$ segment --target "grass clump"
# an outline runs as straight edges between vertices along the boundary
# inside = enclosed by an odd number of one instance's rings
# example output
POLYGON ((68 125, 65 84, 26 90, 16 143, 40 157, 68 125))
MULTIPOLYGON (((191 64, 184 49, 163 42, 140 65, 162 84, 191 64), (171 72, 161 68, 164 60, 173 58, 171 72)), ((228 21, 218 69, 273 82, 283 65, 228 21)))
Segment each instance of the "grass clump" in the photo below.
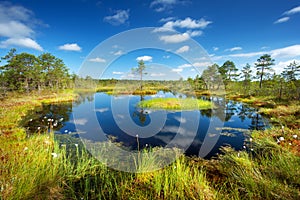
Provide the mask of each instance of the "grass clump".
POLYGON ((175 98, 155 98, 149 100, 141 101, 138 105, 139 107, 146 108, 157 109, 176 110, 196 110, 212 109, 213 107, 213 103, 209 101, 207 101, 200 99, 187 98, 183 99, 175 98))

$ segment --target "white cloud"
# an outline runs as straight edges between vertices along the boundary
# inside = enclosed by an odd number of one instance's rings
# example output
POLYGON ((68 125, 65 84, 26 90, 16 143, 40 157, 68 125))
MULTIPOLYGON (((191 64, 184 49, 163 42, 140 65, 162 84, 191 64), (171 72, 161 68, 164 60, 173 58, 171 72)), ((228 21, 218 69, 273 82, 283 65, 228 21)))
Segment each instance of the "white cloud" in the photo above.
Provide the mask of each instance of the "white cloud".
POLYGON ((178 69, 182 69, 192 67, 194 65, 188 64, 187 63, 179 66, 178 65, 178 69))
POLYGON ((234 54, 228 55, 231 57, 237 57, 244 58, 248 58, 256 56, 260 56, 269 52, 251 52, 249 53, 234 54))
POLYGON ((113 71, 112 74, 117 75, 123 75, 124 73, 125 72, 113 71))
POLYGON ((300 56, 300 45, 293 45, 291 46, 290 46, 283 48, 273 50, 270 52, 271 56, 275 58, 284 57, 295 57, 300 56))
MULTIPOLYGON (((174 21, 168 21, 161 27, 157 28, 152 32, 173 32, 177 31, 174 29, 178 28, 182 29, 186 29, 188 30, 184 33, 180 35, 180 34, 169 35, 165 36, 161 36, 161 40, 162 40, 168 43, 174 43, 181 42, 180 40, 184 41, 190 38, 190 37, 194 37, 202 35, 204 33, 200 30, 192 30, 195 29, 203 29, 207 27, 207 26, 213 22, 209 21, 208 21, 202 18, 198 20, 192 19, 188 17, 183 20, 179 19, 174 21), (181 39, 178 40, 179 36, 181 39)), ((168 19, 167 17, 165 20, 168 19)))
POLYGON ((11 22, 1 23, 0 24, 0 36, 7 37, 27 37, 31 36, 34 32, 31 28, 20 22, 16 21, 9 21, 11 22))
POLYGON ((170 57, 170 55, 164 55, 163 58, 165 59, 169 59, 170 57))
POLYGON ((124 54, 124 52, 120 50, 119 51, 113 52, 113 55, 119 56, 124 54))
POLYGON ((172 29, 176 27, 180 28, 195 29, 203 29, 207 27, 207 26, 213 22, 209 21, 208 21, 202 18, 198 20, 192 19, 189 17, 188 17, 183 20, 169 21, 164 24, 163 27, 167 28, 172 29))
POLYGON ((60 51, 61 50, 70 51, 81 51, 81 47, 76 43, 69 43, 59 46, 60 51))
POLYGON ((274 58, 292 57, 296 57, 300 56, 300 45, 294 45, 286 47, 277 49, 276 49, 268 51, 252 52, 248 53, 236 54, 232 54, 228 56, 233 57, 248 58, 256 56, 261 56, 264 54, 269 54, 274 58))
POLYGON ((168 18, 163 18, 158 21, 160 22, 167 22, 175 19, 175 17, 166 17, 168 18))
POLYGON ((187 32, 190 36, 191 37, 201 36, 203 33, 202 31, 187 31, 187 32))
POLYGON ((282 61, 277 64, 276 64, 271 68, 277 73, 275 74, 279 74, 282 73, 282 72, 284 69, 286 67, 291 63, 295 61, 295 62, 299 64, 300 62, 300 60, 290 60, 286 61, 282 61))
POLYGON ((188 52, 190 48, 190 47, 186 45, 184 46, 183 46, 177 50, 176 49, 176 53, 181 53, 188 52))
POLYGON ((174 72, 182 72, 183 70, 183 68, 175 68, 171 70, 174 72))
POLYGON ((175 0, 155 0, 151 2, 150 7, 151 8, 152 8, 157 12, 161 12, 172 9, 174 5, 181 3, 183 3, 183 1, 175 0))
POLYGON ((149 61, 150 63, 152 61, 152 57, 150 56, 139 56, 141 57, 137 57, 136 60, 139 61, 143 60, 145 62, 149 61))
POLYGON ((109 108, 108 107, 106 108, 95 109, 96 112, 100 112, 101 113, 109 111, 109 108))
POLYGON ((232 51, 230 52, 234 51, 237 51, 242 50, 242 47, 234 47, 232 48, 224 50, 227 51, 232 51))
POLYGON ((300 13, 300 6, 296 7, 292 9, 285 12, 283 13, 286 15, 292 15, 298 13, 300 13))
POLYGON ((291 18, 289 17, 283 17, 274 22, 274 24, 277 24, 286 22, 291 18))
POLYGON ((98 57, 94 58, 89 59, 90 62, 105 63, 106 61, 106 60, 102 58, 98 57))
POLYGON ((0 46, 0 48, 7 48, 11 46, 18 46, 28 48, 34 49, 39 51, 43 51, 43 48, 35 41, 29 38, 10 38, 4 41, 1 41, 0 46))
POLYGON ((178 43, 183 42, 189 39, 190 38, 189 34, 185 33, 181 34, 166 35, 160 36, 159 40, 160 38, 160 40, 165 42, 166 43, 178 43))
POLYGON ((161 73, 151 73, 150 76, 153 77, 162 77, 166 75, 167 74, 161 73))
POLYGON ((193 66, 196 67, 207 67, 213 64, 211 63, 213 62, 197 62, 193 63, 193 66))
POLYGON ((12 46, 16 46, 33 49, 37 50, 42 51, 43 49, 34 39, 35 32, 33 28, 37 25, 42 25, 42 22, 41 22, 35 18, 34 13, 30 10, 22 6, 14 5, 8 1, 6 2, 0 2, 0 38, 3 37, 6 39, 0 42, 0 48, 8 48, 12 46))
POLYGON ((215 51, 218 51, 220 49, 217 47, 213 47, 214 52, 215 51))
POLYGON ((116 26, 119 25, 126 23, 129 18, 129 9, 125 10, 119 10, 115 11, 115 14, 111 16, 108 16, 104 17, 104 21, 116 26))
POLYGON ((162 26, 162 27, 155 28, 153 31, 154 33, 159 32, 175 32, 175 30, 171 27, 166 27, 162 26))

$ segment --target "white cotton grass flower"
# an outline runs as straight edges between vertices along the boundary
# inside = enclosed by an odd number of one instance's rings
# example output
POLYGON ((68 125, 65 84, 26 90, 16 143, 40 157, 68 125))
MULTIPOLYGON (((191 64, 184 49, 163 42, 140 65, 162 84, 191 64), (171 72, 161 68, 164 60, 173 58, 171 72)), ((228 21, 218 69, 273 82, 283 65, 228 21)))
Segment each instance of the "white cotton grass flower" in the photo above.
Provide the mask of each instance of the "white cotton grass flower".
POLYGON ((284 141, 284 137, 279 137, 279 141, 284 141))
POLYGON ((28 149, 28 147, 26 147, 25 146, 24 151, 27 151, 28 149))
POLYGON ((49 140, 45 140, 44 143, 48 145, 49 143, 50 145, 50 141, 49 140))
POLYGON ((246 149, 246 146, 244 144, 243 149, 246 149))
POLYGON ((29 120, 30 122, 34 120, 32 119, 29 120))
POLYGON ((252 142, 254 140, 251 138, 249 138, 249 141, 252 142))
POLYGON ((73 145, 77 146, 75 147, 78 147, 78 144, 77 143, 73 145))
POLYGON ((58 154, 56 153, 52 153, 50 154, 54 157, 52 158, 57 158, 58 156, 58 154))
POLYGON ((66 133, 68 133, 68 130, 63 131, 66 133))
POLYGON ((277 143, 280 143, 280 141, 281 140, 277 139, 277 143))
POLYGON ((289 143, 290 147, 292 144, 293 143, 289 143))
POLYGON ((137 133, 136 135, 137 139, 139 136, 137 133))
POLYGON ((294 139, 297 139, 298 136, 296 134, 292 136, 294 139))
POLYGON ((40 130, 41 128, 42 127, 37 127, 37 130, 40 130))

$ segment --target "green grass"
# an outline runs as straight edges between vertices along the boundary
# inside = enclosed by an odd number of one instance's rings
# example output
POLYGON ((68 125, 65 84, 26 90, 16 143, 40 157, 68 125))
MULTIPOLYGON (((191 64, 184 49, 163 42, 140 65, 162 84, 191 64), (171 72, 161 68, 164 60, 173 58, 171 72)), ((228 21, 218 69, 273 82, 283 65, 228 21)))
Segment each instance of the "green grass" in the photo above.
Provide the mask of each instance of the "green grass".
POLYGON ((187 98, 183 99, 175 98, 156 98, 148 100, 142 101, 138 104, 139 107, 146 108, 157 109, 176 110, 198 110, 211 109, 213 108, 213 104, 212 102, 199 99, 187 98))
MULTIPOLYGON (((57 102, 74 98, 73 93, 69 92, 46 93, 41 96, 35 94, 19 96, 14 94, 2 102, 0 120, 0 199, 6 200, 15 199, 300 199, 300 130, 284 127, 274 128, 263 131, 256 131, 251 134, 252 140, 246 141, 246 149, 242 151, 235 151, 229 148, 224 148, 224 154, 216 159, 206 160, 199 158, 191 158, 179 154, 174 162, 158 170, 153 171, 156 167, 160 167, 161 163, 155 158, 155 152, 160 148, 151 148, 140 151, 140 156, 132 163, 140 173, 130 173, 114 170, 101 163, 86 150, 80 140, 67 135, 42 134, 26 137, 25 130, 18 124, 28 111, 40 106, 42 102, 57 102), (281 136, 284 140, 276 143, 281 136), (147 152, 151 154, 142 154, 147 152)), ((100 155, 104 155, 109 148, 109 143, 100 145, 108 145, 107 148, 101 148, 100 155)))

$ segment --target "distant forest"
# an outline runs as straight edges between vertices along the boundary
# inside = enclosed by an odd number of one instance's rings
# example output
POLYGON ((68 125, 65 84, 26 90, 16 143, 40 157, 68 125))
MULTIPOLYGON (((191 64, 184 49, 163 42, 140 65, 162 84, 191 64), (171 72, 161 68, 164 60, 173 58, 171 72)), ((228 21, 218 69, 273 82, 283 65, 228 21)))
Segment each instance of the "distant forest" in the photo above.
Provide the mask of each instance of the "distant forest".
MULTIPOLYGON (((225 89, 226 91, 237 92, 245 96, 256 95, 267 95, 276 96, 279 98, 287 98, 300 99, 300 64, 295 61, 286 66, 281 74, 277 74, 272 68, 275 61, 270 55, 266 54, 258 58, 254 66, 247 64, 240 70, 236 67, 233 61, 228 60, 221 66, 214 64, 208 67, 203 71, 202 75, 198 75, 194 78, 189 78, 186 80, 178 80, 190 84, 194 90, 198 91, 205 90, 214 90, 225 89)), ((62 89, 78 87, 86 88, 87 87, 98 87, 115 84, 120 80, 113 79, 105 80, 95 80, 90 77, 80 78, 74 74, 70 74, 68 68, 62 60, 49 53, 44 53, 38 56, 27 53, 17 53, 16 49, 11 49, 5 56, 1 58, 0 69, 0 93, 2 96, 11 91, 28 92, 36 90, 38 91, 48 89, 62 89)), ((152 82, 161 83, 168 86, 167 82, 174 84, 174 81, 144 81, 150 83, 152 82)), ((132 80, 121 80, 125 82, 132 82, 132 80)))

